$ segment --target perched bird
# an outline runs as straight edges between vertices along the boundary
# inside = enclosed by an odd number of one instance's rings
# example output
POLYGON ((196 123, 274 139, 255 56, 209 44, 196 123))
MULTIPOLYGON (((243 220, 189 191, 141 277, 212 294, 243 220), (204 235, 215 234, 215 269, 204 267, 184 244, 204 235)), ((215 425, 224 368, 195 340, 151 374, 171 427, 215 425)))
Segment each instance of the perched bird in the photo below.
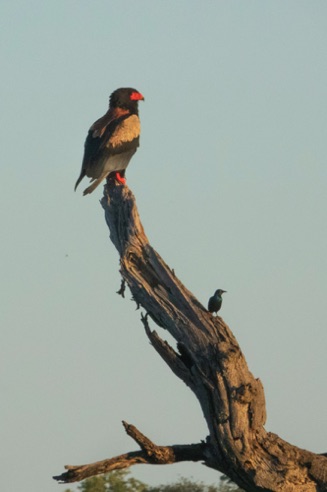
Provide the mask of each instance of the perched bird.
POLYGON ((222 303, 222 294, 228 291, 220 289, 219 288, 218 291, 217 289, 212 297, 211 296, 208 302, 208 311, 212 313, 216 313, 220 310, 222 303))
POLYGON ((125 185, 126 181, 124 177, 126 168, 139 145, 140 127, 140 121, 138 115, 138 102, 144 99, 143 94, 132 88, 119 88, 112 93, 109 100, 109 108, 106 114, 96 121, 90 128, 86 140, 81 172, 75 186, 75 192, 78 185, 85 175, 91 179, 92 184, 84 190, 83 195, 89 194, 107 177, 112 173, 114 178, 125 185))

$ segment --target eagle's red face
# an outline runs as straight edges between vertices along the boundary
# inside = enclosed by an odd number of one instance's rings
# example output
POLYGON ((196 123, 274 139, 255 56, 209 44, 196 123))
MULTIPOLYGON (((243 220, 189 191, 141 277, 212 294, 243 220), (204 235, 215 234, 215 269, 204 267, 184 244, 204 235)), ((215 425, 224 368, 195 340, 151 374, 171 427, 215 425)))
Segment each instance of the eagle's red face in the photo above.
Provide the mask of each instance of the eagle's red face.
POLYGON ((135 101, 144 100, 144 98, 142 94, 136 91, 135 91, 133 92, 132 92, 130 96, 130 100, 135 101))

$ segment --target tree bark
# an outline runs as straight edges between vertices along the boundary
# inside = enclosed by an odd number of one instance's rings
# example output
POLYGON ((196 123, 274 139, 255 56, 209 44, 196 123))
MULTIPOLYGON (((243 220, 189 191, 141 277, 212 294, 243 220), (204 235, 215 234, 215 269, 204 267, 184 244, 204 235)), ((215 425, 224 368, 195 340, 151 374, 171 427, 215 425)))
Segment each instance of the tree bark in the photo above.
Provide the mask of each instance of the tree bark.
MULTIPOLYGON (((260 380, 255 378, 249 370, 243 354, 233 334, 221 317, 210 314, 194 296, 179 280, 149 243, 139 217, 134 196, 127 186, 107 184, 102 202, 111 239, 120 256, 120 271, 123 279, 129 287, 136 303, 147 312, 142 318, 146 333, 155 349, 175 374, 192 390, 199 401, 208 427, 209 436, 200 444, 172 446, 156 446, 138 431, 128 432, 128 424, 124 423, 126 431, 140 444, 141 450, 97 463, 80 467, 65 467, 68 471, 54 478, 62 482, 69 482, 83 479, 89 476, 138 463, 171 463, 183 460, 203 461, 205 465, 224 473, 242 488, 250 492, 265 491, 300 492, 327 491, 327 458, 299 448, 288 443, 275 434, 266 431, 264 427, 266 416, 264 391, 260 380), (150 329, 148 317, 171 334, 177 342, 177 351, 161 339, 157 332, 150 329)), ((124 283, 119 291, 124 292, 124 283)))

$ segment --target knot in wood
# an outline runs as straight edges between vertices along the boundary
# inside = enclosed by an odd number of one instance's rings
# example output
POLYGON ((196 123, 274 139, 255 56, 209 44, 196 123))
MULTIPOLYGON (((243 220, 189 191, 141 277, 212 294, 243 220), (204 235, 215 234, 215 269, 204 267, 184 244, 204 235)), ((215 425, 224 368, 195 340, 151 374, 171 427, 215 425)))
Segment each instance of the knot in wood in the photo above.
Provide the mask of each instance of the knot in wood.
POLYGON ((252 385, 250 383, 239 386, 238 388, 234 388, 232 392, 232 398, 237 401, 244 404, 249 403, 253 400, 253 397, 256 391, 255 390, 253 391, 252 385))
POLYGON ((154 464, 165 464, 174 463, 175 461, 175 455, 173 451, 170 447, 160 446, 156 446, 154 445, 149 448, 145 449, 145 451, 147 455, 150 462, 154 464))

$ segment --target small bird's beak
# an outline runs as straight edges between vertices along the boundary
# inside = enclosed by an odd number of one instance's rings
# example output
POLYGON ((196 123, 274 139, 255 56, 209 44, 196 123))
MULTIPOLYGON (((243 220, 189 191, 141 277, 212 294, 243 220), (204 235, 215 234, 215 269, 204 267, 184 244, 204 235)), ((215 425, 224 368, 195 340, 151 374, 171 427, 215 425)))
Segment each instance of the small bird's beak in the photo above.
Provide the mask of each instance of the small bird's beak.
POLYGON ((223 293, 227 293, 227 291, 223 290, 222 291, 223 293))

